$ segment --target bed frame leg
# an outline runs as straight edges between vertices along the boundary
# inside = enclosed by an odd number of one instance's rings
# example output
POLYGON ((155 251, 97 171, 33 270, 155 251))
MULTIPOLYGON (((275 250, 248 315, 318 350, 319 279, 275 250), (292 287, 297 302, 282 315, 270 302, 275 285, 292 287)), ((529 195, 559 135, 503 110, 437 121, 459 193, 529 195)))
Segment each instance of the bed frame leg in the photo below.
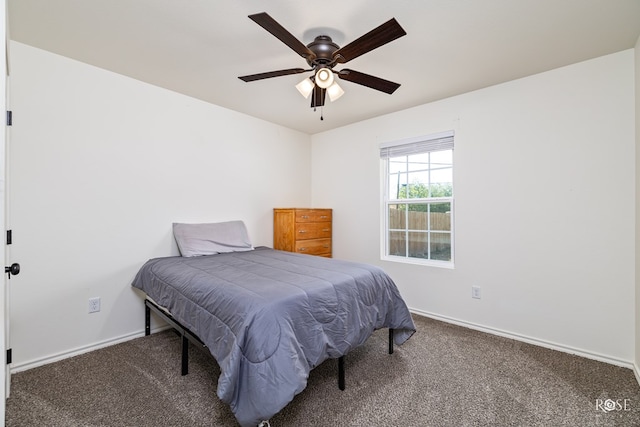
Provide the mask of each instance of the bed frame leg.
POLYGON ((150 322, 151 312, 150 307, 145 304, 145 336, 151 335, 150 334, 150 322))
POLYGON ((338 358, 338 385, 340 390, 345 390, 345 381, 344 360, 344 356, 342 356, 338 358))
POLYGON ((389 354, 393 354, 394 348, 394 344, 393 340, 394 336, 394 330, 395 329, 391 328, 389 330, 389 351, 388 349, 389 354))
POLYGON ((188 355, 189 343, 188 338, 184 335, 183 334, 181 338, 182 344, 182 376, 184 376, 188 374, 188 355))

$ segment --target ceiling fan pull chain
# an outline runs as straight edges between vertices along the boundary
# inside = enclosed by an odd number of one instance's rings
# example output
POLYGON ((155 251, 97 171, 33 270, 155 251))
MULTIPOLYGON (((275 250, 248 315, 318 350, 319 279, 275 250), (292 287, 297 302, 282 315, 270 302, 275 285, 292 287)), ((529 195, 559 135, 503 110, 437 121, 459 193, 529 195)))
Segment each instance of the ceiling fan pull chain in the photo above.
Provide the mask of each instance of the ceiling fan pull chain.
POLYGON ((321 106, 321 115, 320 120, 322 121, 324 120, 323 115, 323 106, 321 106))

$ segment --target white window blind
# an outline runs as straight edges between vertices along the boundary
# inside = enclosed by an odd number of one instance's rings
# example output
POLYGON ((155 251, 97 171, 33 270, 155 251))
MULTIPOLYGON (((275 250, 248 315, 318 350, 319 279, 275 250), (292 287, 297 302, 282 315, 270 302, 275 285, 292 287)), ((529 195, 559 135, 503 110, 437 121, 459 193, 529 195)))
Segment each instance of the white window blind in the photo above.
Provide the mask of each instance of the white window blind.
POLYGON ((454 135, 453 131, 436 134, 387 143, 380 144, 380 158, 389 158, 433 151, 447 150, 454 148, 454 135))

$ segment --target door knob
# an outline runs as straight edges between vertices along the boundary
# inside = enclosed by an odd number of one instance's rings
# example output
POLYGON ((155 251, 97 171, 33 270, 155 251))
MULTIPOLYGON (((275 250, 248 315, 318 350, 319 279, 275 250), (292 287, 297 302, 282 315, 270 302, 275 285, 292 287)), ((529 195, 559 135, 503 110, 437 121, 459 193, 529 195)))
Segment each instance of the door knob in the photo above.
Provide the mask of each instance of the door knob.
POLYGON ((20 266, 18 263, 14 263, 10 266, 5 266, 5 273, 7 273, 9 278, 12 276, 10 275, 18 275, 20 272, 20 266))

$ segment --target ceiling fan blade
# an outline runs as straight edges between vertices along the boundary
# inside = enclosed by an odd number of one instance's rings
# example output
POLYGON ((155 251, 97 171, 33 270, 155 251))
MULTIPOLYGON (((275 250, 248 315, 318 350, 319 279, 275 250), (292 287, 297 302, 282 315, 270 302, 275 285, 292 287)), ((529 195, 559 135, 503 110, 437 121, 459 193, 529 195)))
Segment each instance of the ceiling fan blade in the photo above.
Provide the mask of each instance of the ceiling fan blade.
POLYGON ((363 54, 375 49, 407 34, 396 20, 393 18, 350 43, 334 52, 333 57, 337 63, 345 63, 363 54))
POLYGON ((336 74, 343 80, 345 80, 390 94, 400 87, 400 84, 353 70, 347 69, 342 69, 336 74))
POLYGON ((250 82, 263 79, 301 73, 309 71, 301 68, 291 68, 293 69, 288 69, 275 71, 256 74, 237 77, 246 82, 250 82))
POLYGON ((305 59, 309 57, 315 57, 315 54, 311 50, 266 13, 260 13, 247 16, 251 19, 288 46, 305 59))
POLYGON ((324 105, 326 96, 326 89, 321 88, 317 86, 315 86, 311 97, 311 108, 320 107, 324 105))

